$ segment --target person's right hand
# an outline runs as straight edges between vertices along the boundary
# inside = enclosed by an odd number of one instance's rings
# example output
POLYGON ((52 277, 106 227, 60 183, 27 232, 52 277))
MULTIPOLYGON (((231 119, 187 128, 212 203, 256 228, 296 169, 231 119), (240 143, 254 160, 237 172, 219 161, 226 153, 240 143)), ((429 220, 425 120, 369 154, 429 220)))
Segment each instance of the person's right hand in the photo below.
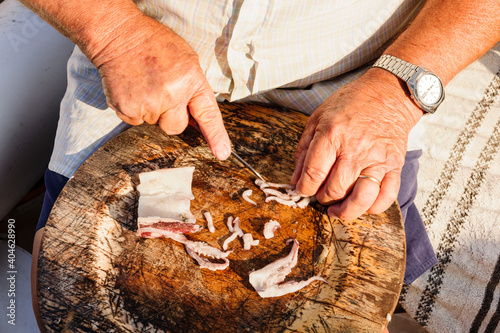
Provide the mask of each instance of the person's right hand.
POLYGON ((230 154, 230 140, 223 124, 223 120, 212 90, 200 66, 197 54, 182 38, 160 23, 144 15, 133 18, 137 22, 127 22, 126 26, 134 27, 131 32, 124 29, 117 29, 117 35, 110 43, 94 56, 91 60, 98 69, 102 78, 104 90, 108 104, 124 122, 133 125, 138 125, 144 122, 151 124, 158 123, 160 128, 169 135, 179 134, 184 131, 190 121, 196 122, 214 155, 220 159, 226 159, 230 154))

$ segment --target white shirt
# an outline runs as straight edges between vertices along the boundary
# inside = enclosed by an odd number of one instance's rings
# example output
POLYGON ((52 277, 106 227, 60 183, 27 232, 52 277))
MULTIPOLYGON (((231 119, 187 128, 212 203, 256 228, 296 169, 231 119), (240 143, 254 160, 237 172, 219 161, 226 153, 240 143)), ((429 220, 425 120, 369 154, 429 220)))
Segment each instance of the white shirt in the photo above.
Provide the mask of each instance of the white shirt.
MULTIPOLYGON (((300 1, 296 0, 214 0, 210 1, 138 0, 137 4, 143 12, 166 25, 186 40, 199 55, 201 66, 218 100, 239 101, 258 101, 284 106, 310 114, 329 96, 337 89, 360 75, 367 68, 367 64, 380 55, 394 36, 404 28, 419 10, 425 0, 329 0, 300 1)), ((114 111, 107 107, 99 74, 77 47, 68 63, 68 89, 62 103, 55 145, 49 169, 68 177, 100 146, 130 126, 119 120, 114 111)))

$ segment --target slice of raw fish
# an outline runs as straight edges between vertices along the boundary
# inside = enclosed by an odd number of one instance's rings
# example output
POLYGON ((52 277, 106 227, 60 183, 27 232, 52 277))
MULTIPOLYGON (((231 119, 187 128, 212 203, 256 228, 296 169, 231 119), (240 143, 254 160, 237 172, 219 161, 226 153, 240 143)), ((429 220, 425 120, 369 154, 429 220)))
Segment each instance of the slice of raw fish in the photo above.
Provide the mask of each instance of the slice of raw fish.
POLYGON ((233 223, 233 216, 229 216, 226 223, 229 231, 232 232, 234 232, 233 223))
POLYGON ((221 270, 226 269, 229 265, 229 261, 226 257, 233 251, 226 251, 224 252, 203 242, 188 240, 184 234, 167 231, 159 229, 150 228, 142 228, 143 233, 140 236, 147 238, 169 238, 178 242, 184 245, 186 251, 191 257, 197 261, 201 268, 206 268, 212 270, 221 270), (212 262, 208 258, 218 259, 223 261, 222 263, 212 262))
POLYGON ((227 250, 230 243, 235 240, 238 236, 238 234, 237 232, 233 232, 229 237, 225 239, 222 246, 223 250, 227 250))
POLYGON ((242 198, 246 201, 254 205, 258 205, 253 200, 249 198, 253 191, 250 189, 245 191, 242 194, 242 198))
POLYGON ((226 251, 224 252, 203 242, 197 241, 188 241, 184 243, 184 245, 186 250, 189 255, 197 261, 201 268, 206 268, 214 271, 226 269, 229 265, 229 261, 226 257, 233 251, 226 251), (223 263, 219 263, 211 261, 208 258, 218 259, 223 260, 223 263))
POLYGON ((151 217, 158 216, 164 218, 170 218, 193 223, 196 221, 190 210, 190 200, 194 199, 191 188, 192 178, 195 167, 176 168, 162 169, 149 172, 145 172, 138 175, 141 183, 136 187, 140 193, 138 208, 138 217, 151 217))
POLYGON ((213 262, 201 256, 190 248, 191 247, 185 246, 185 248, 188 254, 197 261, 201 268, 204 268, 209 269, 213 271, 226 269, 229 265, 229 260, 226 258, 219 258, 224 261, 222 262, 224 263, 219 263, 213 262))
POLYGON ((141 228, 137 230, 136 234, 141 237, 146 238, 167 238, 172 239, 183 244, 189 240, 181 233, 177 233, 160 229, 152 228, 144 227, 146 228, 141 228))
POLYGON ((313 276, 307 280, 299 281, 291 281, 275 285, 271 285, 266 289, 258 292, 259 296, 263 298, 275 297, 279 297, 284 295, 298 291, 307 286, 314 281, 319 281, 326 282, 326 280, 321 277, 317 276, 313 276))
POLYGON ((143 218, 139 217, 138 220, 138 229, 137 234, 145 228, 153 229, 157 229, 171 232, 176 233, 192 233, 200 231, 203 227, 196 224, 168 218, 153 217, 143 218))
POLYGON ((190 199, 186 197, 180 197, 160 195, 151 196, 147 195, 141 195, 139 199, 138 212, 138 217, 152 217, 159 216, 163 218, 167 218, 179 220, 192 223, 197 222, 190 210, 190 199))
POLYGON ((285 200, 278 197, 272 196, 270 196, 266 198, 265 201, 267 203, 271 201, 275 201, 281 204, 289 206, 293 208, 296 208, 297 206, 296 202, 292 200, 285 200))
POLYGON ((259 240, 255 240, 253 239, 253 235, 250 233, 245 233, 242 237, 244 245, 244 250, 250 250, 252 246, 256 246, 259 244, 259 240))
POLYGON ((277 190, 270 188, 265 188, 262 190, 266 195, 267 196, 273 196, 278 197, 285 200, 292 200, 289 194, 281 192, 277 190))
POLYGON ((197 254, 216 259, 220 259, 225 258, 233 251, 222 251, 204 242, 198 241, 191 241, 189 240, 183 244, 187 247, 188 247, 197 254))
POLYGON ((295 186, 288 184, 283 184, 267 182, 267 183, 257 178, 254 183, 265 193, 266 197, 265 202, 275 201, 293 208, 299 208, 303 209, 312 201, 312 197, 301 194, 296 191, 295 186), (285 192, 278 190, 270 188, 271 187, 279 188, 285 190, 285 192))
POLYGON ((262 298, 271 297, 276 297, 297 291, 314 281, 319 280, 326 282, 324 279, 318 276, 313 277, 305 281, 290 281, 283 283, 286 277, 296 265, 297 263, 299 244, 297 240, 293 239, 288 241, 293 241, 293 245, 289 254, 285 257, 279 259, 258 270, 251 272, 249 278, 250 283, 262 298))
POLYGON ((215 228, 213 223, 213 219, 210 213, 208 212, 204 212, 203 214, 207 221, 207 227, 209 231, 209 232, 213 233, 215 232, 215 228))
POLYGON ((159 194, 172 195, 178 197, 187 198, 191 200, 194 199, 191 189, 192 178, 195 167, 182 167, 178 168, 173 168, 161 169, 149 172, 139 173, 140 184, 137 188, 141 195, 155 195, 159 194))
POLYGON ((238 234, 238 236, 243 237, 244 233, 241 228, 240 226, 241 222, 239 218, 240 217, 236 217, 233 222, 233 228, 234 232, 238 234))
POLYGON ((265 223, 263 233, 264 237, 267 239, 273 238, 275 235, 276 230, 279 228, 281 228, 281 226, 279 222, 274 220, 269 220, 269 221, 265 223))
POLYGON ((308 204, 309 206, 310 201, 311 201, 310 197, 304 197, 299 201, 297 203, 297 207, 302 208, 300 209, 304 209, 308 204))

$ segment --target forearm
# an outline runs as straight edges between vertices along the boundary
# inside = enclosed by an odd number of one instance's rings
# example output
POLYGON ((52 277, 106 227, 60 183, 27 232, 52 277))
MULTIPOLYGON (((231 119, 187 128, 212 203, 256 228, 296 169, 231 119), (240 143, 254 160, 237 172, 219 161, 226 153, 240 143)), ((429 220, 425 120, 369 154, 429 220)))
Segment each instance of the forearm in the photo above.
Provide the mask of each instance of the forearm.
MULTIPOLYGON (((425 68, 437 74, 445 85, 464 68, 482 55, 500 40, 500 2, 496 0, 459 0, 455 1, 437 0, 427 0, 426 4, 406 30, 385 50, 384 54, 390 54, 411 63, 425 68)), ((375 82, 386 91, 391 91, 395 100, 400 104, 400 111, 405 120, 405 128, 411 129, 423 115, 422 111, 411 99, 405 84, 394 75, 380 68, 373 68, 366 73, 371 82, 375 82)))
POLYGON ((392 55, 414 64, 424 67, 438 74, 445 85, 459 72, 469 64, 477 59, 500 40, 500 2, 496 0, 459 0, 455 1, 441 0, 428 0, 408 29, 383 53, 392 55))
POLYGON ((158 125, 167 135, 180 134, 188 125, 190 118, 198 125, 214 155, 220 159, 226 159, 230 154, 230 141, 224 126, 222 117, 212 90, 199 63, 198 55, 188 43, 166 26, 142 13, 131 0, 21 0, 65 35, 75 42, 98 70, 101 77, 103 90, 109 107, 115 111, 120 119, 132 125, 138 125, 144 122, 158 125))
POLYGON ((120 45, 130 47, 144 37, 139 26, 149 24, 149 20, 132 1, 123 1, 103 0, 99 1, 89 0, 21 0, 24 4, 74 42, 92 60, 102 53, 104 49, 110 45, 116 50, 120 49, 120 45))
MULTIPOLYGON (((338 90, 323 103, 309 118, 295 154, 296 169, 292 181, 299 192, 309 195, 315 195, 319 202, 329 206, 328 215, 351 221, 365 212, 380 213, 389 207, 397 197, 401 179, 401 170, 404 163, 409 132, 422 116, 424 112, 412 100, 405 83, 392 73, 380 68, 371 68, 363 76, 338 90), (379 181, 380 183, 358 176, 367 175, 379 181)), ((445 85, 461 70, 491 48, 500 38, 500 3, 496 0, 427 0, 426 4, 408 28, 384 52, 435 72, 445 85)))

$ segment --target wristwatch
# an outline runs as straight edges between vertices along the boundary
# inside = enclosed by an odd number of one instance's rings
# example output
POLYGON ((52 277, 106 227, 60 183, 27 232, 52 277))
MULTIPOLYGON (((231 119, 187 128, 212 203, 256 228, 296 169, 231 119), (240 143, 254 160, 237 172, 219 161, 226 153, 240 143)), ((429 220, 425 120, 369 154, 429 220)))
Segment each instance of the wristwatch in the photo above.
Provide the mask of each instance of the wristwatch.
POLYGON ((406 82, 411 95, 412 100, 426 113, 434 113, 439 105, 441 104, 445 96, 444 88, 442 83, 438 76, 434 73, 421 67, 412 64, 391 55, 383 55, 374 63, 373 67, 377 67, 382 68, 394 74, 401 79, 406 82))

